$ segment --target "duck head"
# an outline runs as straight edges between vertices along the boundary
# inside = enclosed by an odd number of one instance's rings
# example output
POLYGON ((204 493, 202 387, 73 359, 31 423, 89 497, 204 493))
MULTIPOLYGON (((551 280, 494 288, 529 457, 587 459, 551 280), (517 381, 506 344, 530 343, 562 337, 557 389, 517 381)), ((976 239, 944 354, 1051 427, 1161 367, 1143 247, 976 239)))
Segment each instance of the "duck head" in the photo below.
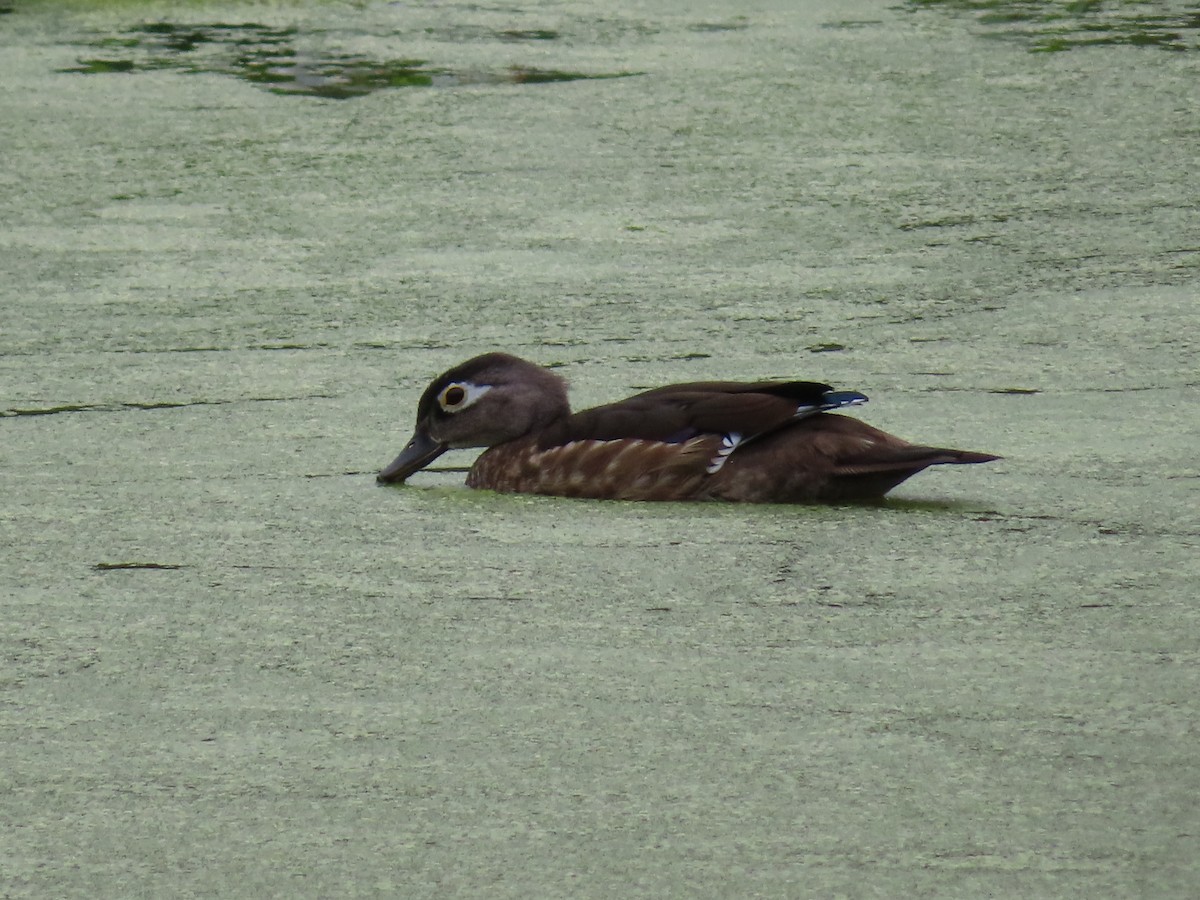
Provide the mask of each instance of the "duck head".
POLYGON ((508 354, 488 353, 469 360, 440 375, 426 389, 419 400, 414 433, 399 455, 376 476, 379 483, 399 483, 429 464, 448 449, 490 447, 511 441, 543 428, 570 413, 565 381, 545 368, 508 354))

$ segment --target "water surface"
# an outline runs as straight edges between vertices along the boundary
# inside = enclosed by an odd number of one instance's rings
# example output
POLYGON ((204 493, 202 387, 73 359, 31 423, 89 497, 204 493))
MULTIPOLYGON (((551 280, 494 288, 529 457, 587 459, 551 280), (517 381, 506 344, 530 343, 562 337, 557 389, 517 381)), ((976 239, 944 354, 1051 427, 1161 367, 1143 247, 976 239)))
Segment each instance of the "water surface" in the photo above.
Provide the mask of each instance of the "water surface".
POLYGON ((15 896, 898 896, 1195 896, 1198 532, 1196 289, 1198 269, 1194 6, 1166 4, 759 4, 606 4, 14 4, 0 19, 0 305, 0 573, 4 885, 15 896), (879 509, 608 504, 466 492, 460 470, 426 473, 401 490, 377 489, 372 476, 406 438, 420 391, 435 372, 491 348, 554 364, 584 405, 671 381, 789 376, 825 381, 872 397, 860 416, 907 438, 1004 454, 1004 462, 918 476, 879 509))

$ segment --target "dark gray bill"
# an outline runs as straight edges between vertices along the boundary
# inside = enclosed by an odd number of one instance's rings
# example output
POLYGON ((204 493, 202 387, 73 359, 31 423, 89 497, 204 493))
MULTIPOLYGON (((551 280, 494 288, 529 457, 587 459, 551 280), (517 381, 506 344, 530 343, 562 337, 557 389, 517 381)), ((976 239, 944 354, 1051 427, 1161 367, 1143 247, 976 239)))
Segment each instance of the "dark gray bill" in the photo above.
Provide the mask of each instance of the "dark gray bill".
POLYGON ((424 430, 419 428, 398 456, 387 466, 377 474, 377 482, 384 484, 402 482, 412 474, 426 466, 449 448, 445 445, 432 439, 424 430))

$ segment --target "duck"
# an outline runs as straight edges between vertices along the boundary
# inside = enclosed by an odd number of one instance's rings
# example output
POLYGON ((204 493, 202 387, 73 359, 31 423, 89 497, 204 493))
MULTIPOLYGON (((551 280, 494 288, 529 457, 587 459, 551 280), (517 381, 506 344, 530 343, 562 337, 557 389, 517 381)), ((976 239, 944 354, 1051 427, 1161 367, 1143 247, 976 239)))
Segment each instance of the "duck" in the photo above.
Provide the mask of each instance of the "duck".
POLYGON ((468 471, 466 485, 472 489, 593 499, 644 501, 726 501, 752 503, 848 503, 878 500, 908 478, 934 465, 984 463, 1001 458, 993 454, 913 444, 839 412, 867 403, 866 395, 811 381, 714 381, 676 384, 650 389, 620 401, 572 412, 564 379, 549 369, 505 352, 489 352, 465 361, 436 377, 418 399, 414 434, 394 460, 376 474, 380 484, 401 484, 450 449, 485 448, 468 471))

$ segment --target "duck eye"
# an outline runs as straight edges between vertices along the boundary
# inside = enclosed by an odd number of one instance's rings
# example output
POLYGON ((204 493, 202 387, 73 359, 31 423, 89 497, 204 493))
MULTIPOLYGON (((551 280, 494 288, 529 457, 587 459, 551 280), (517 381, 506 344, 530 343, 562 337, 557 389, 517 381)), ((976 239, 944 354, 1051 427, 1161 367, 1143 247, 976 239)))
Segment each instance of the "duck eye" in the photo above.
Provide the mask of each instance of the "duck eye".
POLYGON ((461 405, 467 397, 467 391, 460 385, 455 384, 448 387, 442 392, 440 399, 441 406, 445 409, 451 410, 461 405))

